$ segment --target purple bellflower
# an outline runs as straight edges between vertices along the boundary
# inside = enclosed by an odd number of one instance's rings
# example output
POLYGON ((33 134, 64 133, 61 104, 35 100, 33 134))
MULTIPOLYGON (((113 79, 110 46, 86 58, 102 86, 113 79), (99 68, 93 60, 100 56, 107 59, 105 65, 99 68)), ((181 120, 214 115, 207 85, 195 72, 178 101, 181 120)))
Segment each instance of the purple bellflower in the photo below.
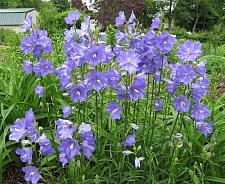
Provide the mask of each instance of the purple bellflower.
POLYGON ((156 100, 155 105, 155 111, 157 111, 162 110, 163 106, 163 104, 160 98, 160 97, 156 100))
POLYGON ((72 112, 71 113, 71 108, 68 106, 62 106, 63 116, 65 118, 67 118, 72 112))
POLYGON ((45 92, 45 90, 43 86, 37 86, 39 85, 36 86, 34 92, 35 90, 35 95, 36 93, 39 97, 39 98, 43 96, 45 92))
POLYGON ((92 70, 90 71, 90 75, 87 82, 88 86, 91 86, 94 90, 98 92, 99 91, 105 87, 107 86, 107 81, 106 74, 104 72, 100 72, 92 70))
POLYGON ((57 132, 56 137, 60 139, 65 139, 74 137, 73 136, 73 134, 76 129, 76 128, 72 122, 68 120, 59 119, 55 122, 57 127, 56 130, 57 132))
POLYGON ((79 10, 77 10, 73 12, 69 12, 68 14, 69 15, 65 17, 65 20, 67 24, 72 24, 70 25, 74 24, 74 22, 78 21, 80 17, 80 13, 79 10))
POLYGON ((178 51, 177 55, 179 59, 180 58, 183 62, 190 61, 195 62, 196 58, 202 55, 201 48, 201 44, 198 42, 193 42, 189 40, 186 41, 182 44, 178 45, 178 51))
POLYGON ((105 60, 106 60, 104 51, 105 51, 104 47, 101 45, 97 45, 99 46, 92 44, 91 43, 90 47, 85 56, 87 61, 88 61, 94 66, 95 66, 99 64, 105 60))
POLYGON ((24 33, 28 31, 32 28, 32 22, 33 24, 32 20, 32 16, 28 16, 23 22, 23 25, 21 27, 22 32, 24 33))
POLYGON ((27 130, 25 121, 23 120, 25 119, 16 119, 15 124, 11 126, 10 127, 10 132, 11 132, 9 136, 9 140, 13 140, 17 142, 23 137, 27 134, 27 130))
POLYGON ((191 112, 191 117, 195 118, 196 120, 201 121, 209 117, 210 115, 210 113, 208 109, 208 106, 207 106, 203 104, 197 104, 193 105, 191 112))
POLYGON ((175 80, 178 82, 182 82, 184 84, 188 84, 193 81, 196 77, 196 75, 193 68, 191 64, 186 64, 188 65, 183 66, 185 65, 177 65, 176 69, 176 73, 175 80))
POLYGON ((107 107, 107 112, 111 113, 110 114, 110 117, 113 119, 120 119, 120 118, 122 111, 122 107, 118 104, 116 102, 110 101, 110 102, 107 107))
POLYGON ((187 112, 189 111, 190 103, 190 102, 186 96, 182 95, 179 96, 174 99, 173 100, 172 102, 175 110, 178 112, 180 111, 181 112, 187 112))
POLYGON ((133 50, 129 50, 126 52, 121 52, 119 56, 117 57, 117 61, 119 64, 119 69, 122 70, 126 70, 130 75, 139 70, 138 64, 140 61, 140 60, 137 55, 133 50))
POLYGON ((130 147, 131 146, 135 144, 136 136, 135 134, 131 135, 128 135, 125 140, 125 141, 122 142, 123 145, 126 146, 130 147))
POLYGON ((51 144, 51 141, 47 138, 45 134, 43 132, 42 136, 38 139, 38 142, 40 146, 40 152, 44 155, 52 155, 54 152, 54 150, 51 144))
POLYGON ((33 184, 37 184, 39 179, 41 178, 41 176, 39 172, 39 169, 33 166, 25 166, 27 167, 23 167, 22 170, 25 174, 24 179, 26 180, 24 181, 29 181, 33 184))
POLYGON ((36 76, 45 76, 45 75, 53 73, 53 66, 52 62, 46 60, 40 59, 42 60, 38 60, 40 61, 34 65, 33 70, 34 71, 36 76))
POLYGON ((96 147, 95 143, 92 141, 85 140, 82 142, 82 146, 81 147, 83 151, 85 156, 89 159, 90 159, 92 153, 95 151, 96 147))
POLYGON ((211 122, 207 123, 203 121, 199 121, 201 122, 195 122, 195 124, 197 128, 198 131, 205 135, 205 137, 208 136, 208 135, 213 133, 213 130, 214 122, 211 122))
POLYGON ((145 95, 145 90, 146 84, 145 79, 141 76, 136 76, 136 77, 133 83, 128 89, 128 93, 130 97, 131 98, 135 101, 139 99, 139 98, 143 98, 145 95))
POLYGON ((151 30, 158 29, 160 26, 160 15, 161 14, 157 13, 155 18, 152 22, 150 29, 151 30))
POLYGON ((116 88, 118 84, 121 80, 122 79, 121 74, 115 71, 115 69, 112 69, 107 72, 108 82, 109 86, 113 88, 116 88))
POLYGON ((85 85, 81 84, 76 84, 78 85, 74 85, 68 92, 68 93, 71 97, 73 102, 81 102, 86 101, 88 94, 88 89, 85 85))
POLYGON ((32 62, 28 61, 29 60, 24 60, 23 69, 23 70, 28 74, 32 73, 33 69, 33 65, 32 62))
POLYGON ((116 17, 116 22, 115 26, 119 26, 123 25, 126 19, 124 12, 125 11, 121 11, 120 10, 119 15, 120 16, 116 17))
POLYGON ((16 150, 16 154, 19 155, 20 155, 20 159, 21 161, 26 163, 26 162, 30 164, 32 163, 32 155, 33 153, 31 148, 21 148, 23 149, 19 148, 17 149, 16 150))

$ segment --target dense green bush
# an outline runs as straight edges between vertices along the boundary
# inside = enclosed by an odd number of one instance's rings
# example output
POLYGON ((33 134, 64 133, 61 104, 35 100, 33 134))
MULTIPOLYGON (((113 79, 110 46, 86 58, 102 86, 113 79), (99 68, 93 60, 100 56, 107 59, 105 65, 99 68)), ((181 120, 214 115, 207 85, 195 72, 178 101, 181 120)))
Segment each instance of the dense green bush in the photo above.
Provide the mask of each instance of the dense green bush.
POLYGON ((221 74, 225 75, 225 57, 212 55, 208 55, 201 57, 201 59, 199 60, 204 60, 208 61, 206 63, 207 72, 210 74, 221 74))

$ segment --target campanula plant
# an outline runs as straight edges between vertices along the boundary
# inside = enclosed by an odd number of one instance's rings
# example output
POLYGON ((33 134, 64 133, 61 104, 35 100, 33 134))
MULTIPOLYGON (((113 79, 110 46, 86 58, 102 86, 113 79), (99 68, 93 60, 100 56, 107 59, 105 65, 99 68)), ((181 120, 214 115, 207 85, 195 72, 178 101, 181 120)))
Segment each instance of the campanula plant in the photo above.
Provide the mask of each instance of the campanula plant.
POLYGON ((48 60, 48 56, 53 50, 52 42, 46 31, 32 28, 32 17, 26 20, 22 28, 26 35, 22 38, 21 48, 23 55, 32 54, 33 60, 24 60, 22 69, 29 75, 34 75, 40 79, 40 85, 36 85, 34 92, 41 100, 51 88, 44 86, 43 80, 50 76, 56 77, 58 81, 57 88, 61 90, 63 100, 67 102, 60 107, 60 118, 56 118, 47 123, 54 123, 53 127, 40 127, 32 109, 28 110, 23 118, 17 119, 10 129, 10 140, 22 143, 20 148, 16 149, 16 153, 20 158, 22 162, 27 164, 22 170, 25 175, 24 179, 34 184, 43 181, 48 182, 39 159, 46 158, 47 160, 51 158, 60 163, 63 169, 57 169, 57 173, 64 172, 59 176, 67 177, 65 170, 71 171, 74 167, 80 171, 79 182, 84 181, 86 172, 85 165, 106 173, 107 167, 104 171, 104 159, 109 160, 115 158, 119 160, 119 167, 114 171, 118 173, 114 182, 121 183, 122 179, 121 173, 128 168, 143 169, 145 173, 150 172, 145 181, 134 177, 133 180, 137 183, 142 181, 150 183, 157 177, 168 178, 168 181, 177 181, 173 174, 176 166, 176 158, 179 154, 177 146, 169 157, 170 162, 168 174, 161 176, 156 176, 157 169, 164 160, 154 163, 153 159, 158 159, 171 149, 171 144, 176 142, 178 134, 182 136, 181 131, 189 139, 194 135, 202 136, 206 139, 214 132, 213 128, 214 124, 210 119, 210 110, 203 99, 208 90, 209 82, 206 75, 205 62, 198 63, 197 58, 202 55, 200 43, 194 42, 188 40, 178 46, 177 56, 181 61, 171 65, 167 56, 173 48, 177 37, 161 30, 160 14, 157 14, 148 31, 143 33, 133 11, 128 20, 123 11, 119 12, 115 25, 115 41, 109 45, 107 32, 101 32, 96 22, 89 16, 85 17, 79 28, 75 24, 80 18, 81 12, 77 11, 69 13, 65 20, 72 27, 65 31, 64 43, 65 61, 61 63, 54 63, 48 60), (155 142, 166 143, 156 151, 157 144, 155 142), (158 152, 158 158, 152 156, 153 152, 158 152), (154 171, 150 166, 158 163, 154 171), (158 129, 160 123, 162 128, 158 129))

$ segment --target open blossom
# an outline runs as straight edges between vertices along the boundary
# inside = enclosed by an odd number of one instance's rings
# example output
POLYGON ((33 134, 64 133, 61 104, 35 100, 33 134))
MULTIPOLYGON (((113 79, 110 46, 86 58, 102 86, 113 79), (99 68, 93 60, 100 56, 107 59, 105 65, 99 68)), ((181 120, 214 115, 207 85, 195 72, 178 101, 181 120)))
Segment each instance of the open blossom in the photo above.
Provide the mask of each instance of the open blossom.
POLYGON ((126 19, 124 12, 125 11, 121 11, 120 10, 119 15, 120 16, 116 17, 116 22, 115 26, 119 26, 123 25, 126 19))
POLYGON ((131 147, 130 146, 134 145, 136 139, 136 135, 134 134, 132 135, 128 135, 125 140, 126 141, 124 141, 121 143, 125 146, 131 147))
POLYGON ((51 39, 47 37, 47 31, 43 30, 41 30, 37 29, 32 32, 30 36, 24 36, 22 40, 22 42, 20 46, 21 49, 23 54, 28 54, 26 53, 32 52, 34 55, 34 57, 40 57, 42 53, 43 52, 48 53, 52 52, 52 43, 51 39))
POLYGON ((78 129, 78 131, 79 133, 88 132, 92 130, 91 127, 91 125, 89 124, 85 124, 87 123, 82 122, 78 129))
POLYGON ((197 128, 197 130, 206 136, 208 136, 208 135, 213 133, 213 130, 214 122, 211 122, 207 123, 203 121, 198 121, 200 122, 195 122, 195 124, 197 128))
POLYGON ((16 154, 19 155, 20 155, 20 159, 22 162, 26 162, 30 164, 31 164, 32 160, 32 155, 33 153, 31 148, 21 148, 23 149, 19 148, 17 149, 16 150, 16 154))
POLYGON ((33 70, 33 66, 32 62, 31 62, 28 60, 24 60, 23 69, 27 74, 33 73, 32 72, 33 70))
POLYGON ((24 120, 25 119, 18 119, 16 120, 14 125, 10 126, 10 132, 11 132, 9 136, 9 140, 13 140, 17 142, 23 137, 27 134, 27 129, 26 124, 24 120))
POLYGON ((24 179, 26 180, 24 181, 29 181, 33 184, 37 184, 39 180, 41 177, 40 172, 39 174, 39 169, 33 166, 25 166, 27 167, 23 167, 22 170, 25 174, 24 179))
POLYGON ((63 139, 61 144, 58 148, 58 149, 60 153, 59 158, 64 168, 64 165, 68 163, 69 161, 73 159, 75 155, 80 155, 80 147, 78 143, 75 139, 63 139))
POLYGON ((122 111, 122 107, 118 104, 116 102, 110 101, 110 102, 107 107, 107 112, 111 113, 110 114, 110 117, 113 119, 120 119, 120 118, 122 111))
POLYGON ((71 108, 68 106, 62 106, 62 109, 64 118, 67 118, 72 112, 71 113, 71 108))
POLYGON ((69 12, 68 14, 69 15, 65 17, 65 20, 67 24, 72 24, 70 25, 74 24, 74 22, 78 21, 80 17, 80 13, 79 10, 77 10, 73 12, 69 12))
POLYGON ((22 32, 24 33, 31 29, 33 21, 32 20, 32 16, 28 16, 23 22, 23 25, 21 27, 22 32))
POLYGON ((189 40, 186 41, 182 44, 178 45, 178 51, 177 55, 179 59, 180 58, 183 62, 190 61, 195 62, 196 58, 202 55, 201 46, 202 45, 198 42, 193 42, 189 40))
POLYGON ((158 43, 159 44, 157 44, 160 51, 164 54, 166 54, 173 49, 173 46, 176 41, 176 37, 173 35, 168 34, 170 33, 163 31, 165 32, 162 32, 159 38, 158 43))
POLYGON ((45 90, 43 86, 40 86, 38 84, 35 88, 35 95, 36 93, 39 97, 39 98, 43 96, 45 92, 45 90))
POLYGON ((187 97, 183 95, 180 95, 174 99, 173 100, 172 102, 175 110, 178 112, 180 111, 181 112, 187 112, 189 111, 190 103, 190 102, 187 97))
POLYGON ((83 151, 85 156, 89 159, 90 159, 91 155, 95 150, 96 149, 96 145, 93 141, 85 140, 82 142, 82 146, 81 147, 83 151))
POLYGON ((116 88, 118 84, 121 80, 122 79, 121 74, 115 71, 115 69, 112 69, 107 72, 108 82, 109 86, 113 88, 116 88))
POLYGON ((131 98, 136 101, 137 100, 140 98, 143 98, 145 95, 145 90, 146 84, 145 79, 141 76, 136 76, 136 77, 133 83, 128 89, 128 93, 130 97, 131 98))
POLYGON ((101 45, 97 45, 91 44, 89 49, 86 53, 85 56, 86 60, 90 62, 93 66, 95 66, 106 60, 105 54, 104 52, 105 50, 103 46, 101 45))
POLYGON ((104 72, 100 72, 92 70, 90 71, 90 75, 87 82, 88 86, 91 86, 94 90, 98 92, 99 91, 105 87, 106 87, 108 83, 107 81, 106 74, 104 72))
POLYGON ((126 70, 130 75, 139 70, 139 68, 138 64, 140 61, 140 59, 139 59, 137 54, 132 50, 128 50, 127 52, 124 51, 119 54, 117 58, 117 62, 119 63, 119 69, 122 70, 126 70))
POLYGON ((56 137, 62 139, 72 138, 73 136, 73 134, 76 129, 75 125, 70 121, 68 120, 59 119, 55 122, 57 127, 56 130, 57 132, 56 137))
POLYGON ((176 69, 175 80, 178 82, 182 82, 184 84, 188 84, 193 81, 196 77, 196 75, 193 68, 191 64, 184 65, 178 64, 180 65, 177 65, 176 69))
POLYGON ((207 93, 208 89, 209 83, 208 79, 204 77, 205 78, 199 78, 199 80, 194 83, 192 83, 191 90, 192 94, 192 98, 195 103, 198 103, 203 96, 207 93))
POLYGON ((208 106, 207 106, 203 104, 194 104, 191 111, 191 117, 192 117, 199 121, 203 120, 209 117, 210 115, 210 113, 208 109, 208 106))
POLYGON ((81 84, 76 84, 78 85, 74 85, 68 92, 68 93, 71 97, 73 102, 81 102, 86 101, 86 100, 88 96, 88 89, 85 85, 81 84))
POLYGON ((34 65, 33 70, 34 71, 36 76, 45 76, 45 75, 53 73, 53 66, 52 62, 45 60, 42 59, 34 65))

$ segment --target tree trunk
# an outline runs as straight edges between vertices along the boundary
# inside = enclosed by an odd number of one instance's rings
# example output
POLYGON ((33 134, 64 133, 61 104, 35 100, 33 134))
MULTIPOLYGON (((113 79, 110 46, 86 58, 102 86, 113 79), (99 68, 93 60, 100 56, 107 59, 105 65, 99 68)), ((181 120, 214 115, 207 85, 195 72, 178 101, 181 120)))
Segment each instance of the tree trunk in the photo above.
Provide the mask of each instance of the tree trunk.
POLYGON ((200 17, 199 8, 199 6, 197 6, 196 9, 196 16, 194 24, 192 30, 192 32, 195 32, 198 21, 200 17))
POLYGON ((172 6, 173 0, 170 0, 169 5, 169 10, 168 23, 168 29, 170 30, 171 29, 172 19, 172 6))

